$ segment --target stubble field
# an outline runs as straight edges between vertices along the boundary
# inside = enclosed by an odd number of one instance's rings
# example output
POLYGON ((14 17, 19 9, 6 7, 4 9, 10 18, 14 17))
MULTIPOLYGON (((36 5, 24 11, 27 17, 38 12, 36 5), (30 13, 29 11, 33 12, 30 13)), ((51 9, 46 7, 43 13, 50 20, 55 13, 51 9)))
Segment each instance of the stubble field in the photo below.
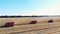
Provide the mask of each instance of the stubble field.
POLYGON ((8 22, 14 22, 14 26, 12 27, 4 28, 0 28, 0 34, 56 34, 57 31, 59 34, 60 28, 60 17, 21 17, 19 18, 0 18, 0 26, 1 26, 8 22), (35 24, 28 24, 33 20, 37 20, 37 23, 35 24), (48 23, 48 19, 49 20, 52 19, 53 21, 53 23, 48 23))

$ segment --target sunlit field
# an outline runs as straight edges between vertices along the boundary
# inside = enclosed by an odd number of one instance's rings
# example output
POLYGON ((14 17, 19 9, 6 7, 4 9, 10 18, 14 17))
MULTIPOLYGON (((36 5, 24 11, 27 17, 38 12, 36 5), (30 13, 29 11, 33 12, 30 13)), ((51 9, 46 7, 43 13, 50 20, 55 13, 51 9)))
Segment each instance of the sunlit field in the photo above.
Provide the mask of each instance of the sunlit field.
POLYGON ((12 27, 8 27, 0 28, 0 34, 54 34, 59 31, 60 31, 60 17, 20 17, 16 18, 0 18, 0 26, 5 25, 5 23, 10 22, 14 22, 14 26, 12 27), (38 22, 35 24, 30 24, 32 20, 36 20, 38 22), (48 23, 49 20, 53 20, 53 22, 52 23, 48 23))

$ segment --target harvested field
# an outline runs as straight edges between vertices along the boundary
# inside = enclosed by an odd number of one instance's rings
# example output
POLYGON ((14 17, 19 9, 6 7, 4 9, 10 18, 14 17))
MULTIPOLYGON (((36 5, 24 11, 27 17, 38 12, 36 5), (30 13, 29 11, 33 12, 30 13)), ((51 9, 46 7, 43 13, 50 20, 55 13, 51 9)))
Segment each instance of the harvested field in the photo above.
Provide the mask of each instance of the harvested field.
POLYGON ((37 20, 37 23, 47 23, 49 19, 50 20, 51 19, 55 22, 60 22, 60 17, 27 17, 23 18, 25 17, 22 17, 18 18, 0 18, 0 26, 5 24, 6 23, 11 21, 16 23, 14 24, 25 25, 23 24, 28 24, 33 20, 37 20))
POLYGON ((0 18, 0 26, 1 26, 8 22, 14 22, 14 26, 12 27, 8 27, 0 28, 0 34, 55 34, 60 32, 60 17, 24 17, 26 18, 21 17, 19 18, 0 18), (35 24, 28 24, 33 20, 37 20, 37 23, 35 24), (49 20, 53 20, 53 22, 52 23, 48 23, 49 20))

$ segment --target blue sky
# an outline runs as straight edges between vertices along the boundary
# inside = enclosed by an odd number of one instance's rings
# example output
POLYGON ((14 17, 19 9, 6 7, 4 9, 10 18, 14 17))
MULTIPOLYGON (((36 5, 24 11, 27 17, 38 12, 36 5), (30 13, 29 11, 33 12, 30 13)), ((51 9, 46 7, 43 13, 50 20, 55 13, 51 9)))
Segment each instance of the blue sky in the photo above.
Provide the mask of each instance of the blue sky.
POLYGON ((60 0, 0 0, 0 15, 59 15, 60 13, 60 0))

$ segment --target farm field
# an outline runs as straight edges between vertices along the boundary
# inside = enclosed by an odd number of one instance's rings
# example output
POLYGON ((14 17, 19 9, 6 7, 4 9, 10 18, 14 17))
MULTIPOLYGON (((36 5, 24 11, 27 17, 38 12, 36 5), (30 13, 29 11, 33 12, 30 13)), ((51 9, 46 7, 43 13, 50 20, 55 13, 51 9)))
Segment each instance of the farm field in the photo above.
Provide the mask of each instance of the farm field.
POLYGON ((37 20, 37 23, 47 23, 49 19, 50 20, 51 19, 55 22, 59 22, 60 21, 60 17, 27 17, 23 18, 25 17, 22 17, 18 18, 0 18, 0 26, 5 24, 6 23, 12 21, 10 22, 14 22, 14 24, 25 25, 23 24, 28 24, 33 20, 37 20))
POLYGON ((59 34, 60 30, 60 17, 21 17, 19 18, 0 18, 0 26, 1 26, 8 22, 14 22, 14 26, 12 27, 5 27, 7 28, 3 27, 5 28, 0 28, 0 34, 59 34), (28 24, 33 20, 37 20, 37 23, 35 24, 28 24), (52 23, 48 23, 49 20, 53 20, 53 22, 52 23))

